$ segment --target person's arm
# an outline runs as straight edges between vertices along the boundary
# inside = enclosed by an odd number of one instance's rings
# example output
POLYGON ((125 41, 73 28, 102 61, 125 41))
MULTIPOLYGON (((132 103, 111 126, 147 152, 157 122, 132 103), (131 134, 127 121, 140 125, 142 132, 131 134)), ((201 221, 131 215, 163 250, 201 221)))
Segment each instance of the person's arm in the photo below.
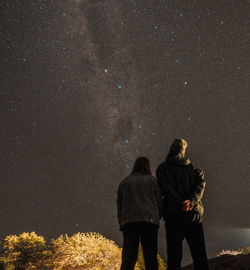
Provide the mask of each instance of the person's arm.
POLYGON ((156 171, 156 176, 157 182, 161 192, 161 196, 164 197, 164 187, 163 189, 164 176, 161 166, 158 166, 157 170, 156 171))
POLYGON ((162 193, 158 183, 155 178, 154 180, 154 187, 155 195, 159 211, 160 218, 162 217, 163 203, 162 197, 162 193))
POLYGON ((197 168, 194 168, 196 176, 196 182, 193 188, 193 190, 188 199, 192 202, 191 203, 192 207, 193 207, 198 204, 198 203, 202 198, 203 196, 206 183, 204 173, 201 169, 197 168))
POLYGON ((121 219, 121 214, 122 198, 122 194, 120 188, 120 184, 117 192, 117 214, 119 223, 120 225, 121 219))

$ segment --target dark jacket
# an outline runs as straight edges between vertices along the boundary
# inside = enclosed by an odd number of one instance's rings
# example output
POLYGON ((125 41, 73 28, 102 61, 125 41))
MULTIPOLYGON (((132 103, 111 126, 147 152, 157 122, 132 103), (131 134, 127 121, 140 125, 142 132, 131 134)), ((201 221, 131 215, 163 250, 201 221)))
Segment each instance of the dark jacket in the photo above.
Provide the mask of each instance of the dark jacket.
POLYGON ((161 189, 163 197, 163 216, 165 220, 173 218, 184 220, 182 221, 201 222, 203 218, 204 208, 202 204, 201 200, 203 196, 205 185, 204 172, 200 169, 194 166, 189 159, 182 158, 177 156, 168 156, 165 162, 159 165, 156 172, 157 180, 161 189), (185 212, 182 208, 182 203, 186 200, 190 200, 193 207, 193 211, 185 212))
POLYGON ((128 223, 141 222, 146 222, 154 224, 159 225, 159 222, 161 214, 161 192, 156 180, 152 175, 148 175, 136 173, 137 174, 132 174, 125 178, 120 184, 118 190, 117 202, 118 218, 121 230, 124 225, 128 223))

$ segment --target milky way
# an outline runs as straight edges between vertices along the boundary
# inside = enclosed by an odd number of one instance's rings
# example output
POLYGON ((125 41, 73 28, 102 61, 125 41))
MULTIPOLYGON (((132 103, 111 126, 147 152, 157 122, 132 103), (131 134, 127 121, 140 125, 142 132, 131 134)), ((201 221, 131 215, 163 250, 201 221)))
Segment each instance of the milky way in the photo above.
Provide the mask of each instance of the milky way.
MULTIPOLYGON (((18 1, 3 0, 0 5, 0 45, 1 65, 0 96, 1 100, 0 129, 1 166, 0 203, 1 236, 34 230, 48 239, 66 233, 97 231, 121 244, 121 239, 116 216, 116 192, 118 184, 130 171, 134 160, 140 155, 147 155, 154 171, 157 165, 164 160, 170 144, 175 137, 185 137, 189 143, 188 154, 194 162, 205 170, 207 185, 204 200, 206 211, 204 225, 206 233, 208 254, 212 258, 220 249, 237 248, 249 245, 249 170, 248 158, 249 154, 249 69, 249 30, 248 26, 249 0, 215 1, 173 1, 157 0, 153 1, 111 0, 94 1, 86 0, 18 1)), ((163 223, 159 238, 160 254, 166 256, 163 223)), ((185 263, 191 259, 186 256, 185 263)))

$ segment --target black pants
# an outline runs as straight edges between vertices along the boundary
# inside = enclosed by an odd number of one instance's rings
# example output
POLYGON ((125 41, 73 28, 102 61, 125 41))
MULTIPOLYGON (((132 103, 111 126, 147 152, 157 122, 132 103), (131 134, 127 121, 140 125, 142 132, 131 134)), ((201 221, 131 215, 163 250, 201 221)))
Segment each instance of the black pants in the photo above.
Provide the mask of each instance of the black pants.
POLYGON ((123 240, 122 261, 121 270, 134 270, 137 258, 138 253, 139 241, 141 241, 143 252, 146 270, 158 270, 157 251, 157 244, 158 226, 149 223, 143 222, 138 223, 134 223, 126 224, 123 228, 123 240))
POLYGON ((167 258, 168 270, 181 270, 182 250, 182 243, 185 237, 187 241, 193 260, 195 270, 207 270, 209 269, 207 257, 206 253, 205 242, 202 223, 188 223, 168 220, 165 224, 166 229, 167 247, 167 258))

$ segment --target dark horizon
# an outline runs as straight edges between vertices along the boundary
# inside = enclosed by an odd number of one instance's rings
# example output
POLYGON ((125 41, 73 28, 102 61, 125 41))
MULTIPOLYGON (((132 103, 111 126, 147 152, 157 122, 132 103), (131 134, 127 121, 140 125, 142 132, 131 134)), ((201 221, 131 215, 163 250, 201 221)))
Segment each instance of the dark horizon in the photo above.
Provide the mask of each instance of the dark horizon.
MULTIPOLYGON (((95 231, 121 245, 121 236, 116 215, 116 193, 119 182, 131 172, 133 163, 138 156, 148 156, 153 174, 158 164, 163 161, 174 138, 183 136, 188 142, 187 154, 195 164, 204 170, 207 183, 204 199, 205 211, 204 225, 209 259, 222 249, 235 249, 249 245, 250 240, 249 195, 249 167, 247 158, 249 154, 249 119, 248 100, 249 96, 248 63, 248 0, 216 1, 152 1, 130 1, 46 0, 25 2, 4 0, 0 5, 1 63, 0 97, 1 101, 0 128, 1 167, 0 174, 0 237, 32 231, 49 239, 60 234, 95 231)), ((166 256, 164 227, 162 222, 159 237, 159 250, 162 257, 166 256)), ((185 264, 190 262, 189 251, 185 251, 185 264)))

